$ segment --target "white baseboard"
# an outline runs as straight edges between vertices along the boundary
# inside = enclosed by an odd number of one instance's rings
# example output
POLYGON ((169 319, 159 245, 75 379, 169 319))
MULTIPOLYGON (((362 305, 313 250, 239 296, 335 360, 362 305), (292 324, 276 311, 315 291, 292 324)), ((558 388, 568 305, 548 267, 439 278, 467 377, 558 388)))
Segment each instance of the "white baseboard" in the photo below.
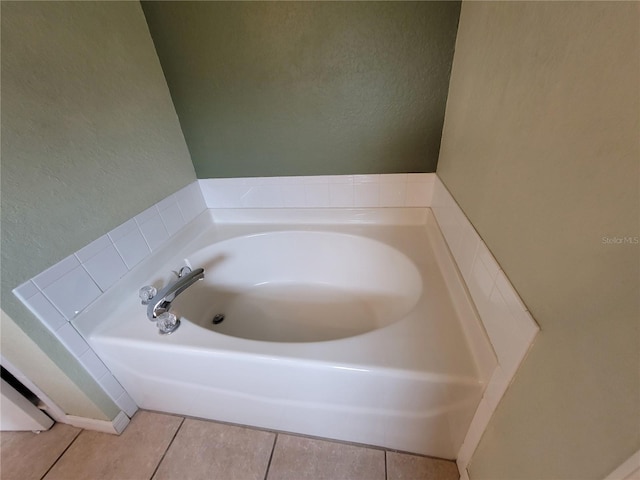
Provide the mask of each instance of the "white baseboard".
POLYGON ((640 450, 639 450, 634 454, 621 465, 605 478, 604 480, 636 480, 640 479, 640 450))
POLYGON ((69 415, 65 415, 64 419, 60 419, 61 423, 65 423, 83 429, 118 435, 124 430, 130 421, 129 417, 121 410, 118 415, 111 421, 93 419, 69 415))
POLYGON ((466 469, 467 468, 460 470, 460 479, 458 480, 470 480, 469 477, 468 473, 466 469))

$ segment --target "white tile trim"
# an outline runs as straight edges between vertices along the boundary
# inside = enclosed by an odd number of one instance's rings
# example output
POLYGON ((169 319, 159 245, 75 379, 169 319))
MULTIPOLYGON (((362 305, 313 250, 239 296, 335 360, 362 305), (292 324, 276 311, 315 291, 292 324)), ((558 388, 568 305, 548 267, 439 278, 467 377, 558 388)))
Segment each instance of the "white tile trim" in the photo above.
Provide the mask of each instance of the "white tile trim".
POLYGON ((435 179, 435 173, 414 174, 346 175, 248 178, 215 178, 198 180, 207 208, 303 208, 400 207, 430 207, 435 179))
POLYGON ((461 478, 468 478, 467 467, 498 404, 512 380, 534 341, 539 329, 533 318, 482 239, 436 174, 432 191, 431 208, 457 265, 466 283, 494 350, 497 354, 498 364, 492 374, 464 441, 458 453, 457 463, 461 478))
MULTIPOLYGON (((70 320, 76 316, 67 312, 66 316, 45 292, 57 287, 67 274, 77 269, 87 275, 85 284, 95 284, 97 297, 81 308, 84 309, 99 299, 103 293, 85 264, 109 248, 113 248, 126 267, 125 275, 136 267, 141 252, 133 251, 122 251, 129 236, 139 236, 141 240, 134 247, 140 247, 144 241, 144 248, 149 250, 144 257, 152 253, 140 227, 147 220, 156 218, 162 223, 162 213, 171 208, 183 227, 184 218, 194 219, 207 209, 199 183, 197 180, 143 211, 37 275, 15 288, 13 292, 44 326, 48 328, 114 401, 120 408, 132 414, 137 410, 137 406, 107 369, 94 360, 99 359, 81 335, 77 333, 70 320), (129 264, 123 259, 130 257, 129 264)), ((108 422, 65 415, 58 407, 54 407, 56 420, 84 428, 113 433, 120 433, 128 423, 128 418, 124 412, 112 422, 108 422)), ((167 234, 155 247, 159 248, 162 243, 166 243, 172 236, 167 234)), ((104 291, 118 283, 117 279, 113 285, 103 284, 104 291)), ((41 398, 47 398, 44 392, 35 392, 41 398)))
POLYGON ((79 428, 105 433, 118 435, 123 432, 130 421, 129 417, 122 411, 120 411, 113 421, 90 419, 90 418, 67 415, 62 422, 73 426, 79 428))
POLYGON ((622 464, 607 476, 604 480, 636 480, 640 479, 640 449, 622 464))

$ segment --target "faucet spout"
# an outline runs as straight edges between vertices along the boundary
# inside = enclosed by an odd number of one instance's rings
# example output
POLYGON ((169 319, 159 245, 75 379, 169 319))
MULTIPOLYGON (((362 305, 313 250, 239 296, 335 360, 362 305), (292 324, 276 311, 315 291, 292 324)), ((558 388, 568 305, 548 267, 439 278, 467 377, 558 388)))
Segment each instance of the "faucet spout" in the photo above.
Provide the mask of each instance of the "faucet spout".
POLYGON ((175 282, 166 286, 154 296, 147 306, 147 315, 150 321, 156 321, 157 316, 169 310, 173 301, 179 295, 191 285, 199 280, 204 279, 204 268, 199 268, 181 277, 175 282))

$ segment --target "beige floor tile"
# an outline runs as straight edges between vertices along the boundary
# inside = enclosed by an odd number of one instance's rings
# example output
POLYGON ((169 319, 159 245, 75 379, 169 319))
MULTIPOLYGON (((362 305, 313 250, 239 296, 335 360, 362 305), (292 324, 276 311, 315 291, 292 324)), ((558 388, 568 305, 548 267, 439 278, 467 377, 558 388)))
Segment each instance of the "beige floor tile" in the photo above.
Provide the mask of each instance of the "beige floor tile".
POLYGON ((459 475, 456 463, 452 461, 436 459, 394 452, 387 452, 387 476, 388 480, 459 480, 459 475))
POLYGON ((81 429, 57 422, 50 430, 37 434, 30 432, 1 432, 0 437, 0 468, 2 480, 29 480, 34 479, 39 480, 77 436, 81 429))
POLYGON ((384 480, 385 476, 384 451, 332 442, 280 434, 278 437, 267 479, 272 480, 384 480))
POLYGON ((123 433, 119 436, 84 430, 47 475, 45 480, 71 480, 80 479, 103 480, 107 479, 120 480, 149 480, 183 419, 179 417, 148 412, 139 410, 123 433))
POLYGON ((267 432, 195 419, 186 419, 156 473, 153 480, 164 480, 187 479, 191 480, 206 479, 231 480, 263 480, 265 475, 276 434, 267 432))

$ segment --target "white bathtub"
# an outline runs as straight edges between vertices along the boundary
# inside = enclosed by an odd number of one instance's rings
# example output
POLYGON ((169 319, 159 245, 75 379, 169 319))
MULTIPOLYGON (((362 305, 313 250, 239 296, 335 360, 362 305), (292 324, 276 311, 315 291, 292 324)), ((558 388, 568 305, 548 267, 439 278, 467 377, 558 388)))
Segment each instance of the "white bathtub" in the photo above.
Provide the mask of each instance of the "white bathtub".
POLYGON ((132 272, 134 274, 73 322, 139 406, 149 409, 380 446, 446 458, 455 458, 481 397, 494 358, 429 209, 383 209, 377 210, 298 210, 222 211, 210 210, 197 219, 171 245, 132 272), (161 287, 184 264, 205 269, 205 279, 191 286, 174 301, 174 311, 183 319, 180 328, 169 336, 160 336, 137 299, 137 289, 148 282, 161 287), (216 314, 225 314, 225 321, 215 326, 212 321, 216 314))

